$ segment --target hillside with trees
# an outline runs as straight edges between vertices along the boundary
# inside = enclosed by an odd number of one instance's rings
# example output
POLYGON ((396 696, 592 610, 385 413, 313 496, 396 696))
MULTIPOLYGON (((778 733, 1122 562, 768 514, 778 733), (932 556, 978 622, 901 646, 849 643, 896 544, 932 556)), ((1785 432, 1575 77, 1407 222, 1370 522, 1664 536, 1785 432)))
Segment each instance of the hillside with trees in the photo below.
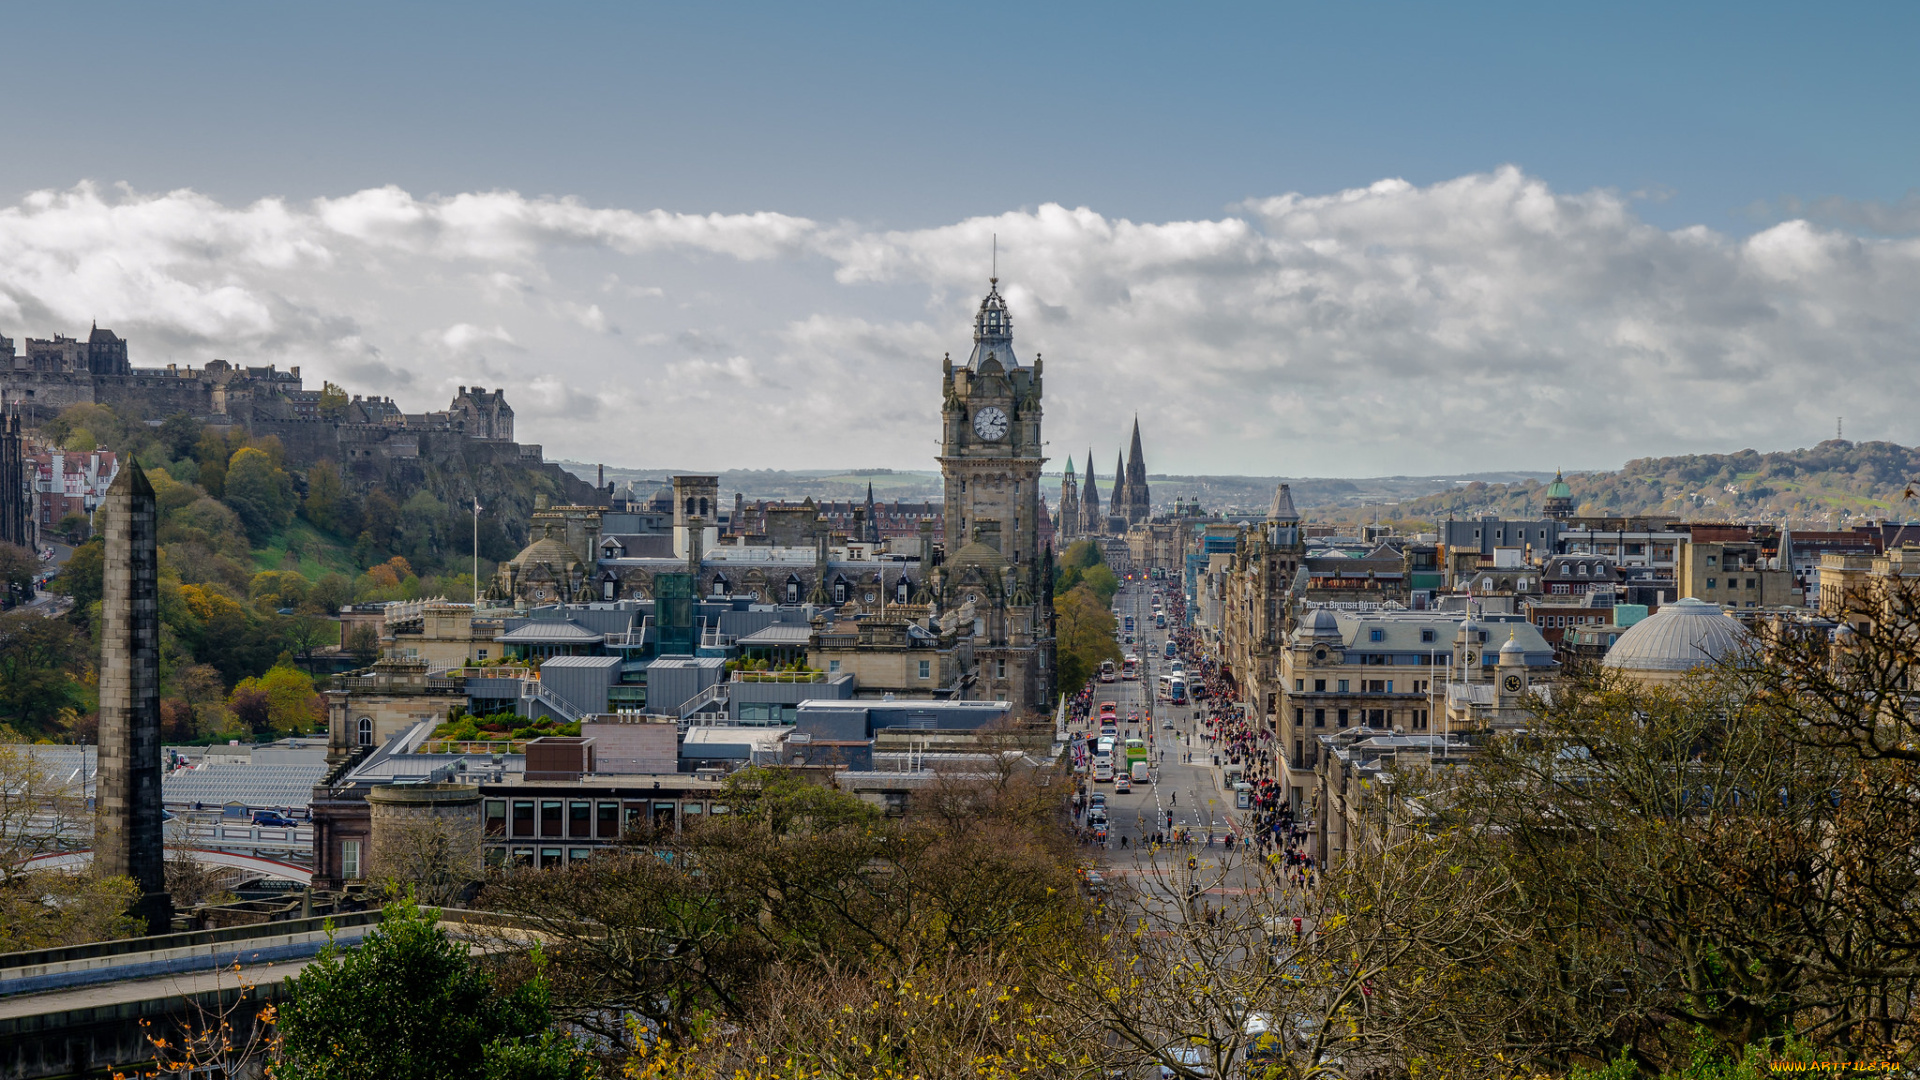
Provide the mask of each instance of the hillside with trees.
MULTIPOLYGON (((1749 520, 1783 522, 1799 527, 1840 528, 1871 518, 1904 517, 1914 510, 1909 484, 1920 478, 1920 449, 1890 443, 1829 440, 1811 448, 1763 453, 1756 451, 1634 459, 1618 470, 1565 475, 1580 515, 1672 514, 1691 521, 1749 520)), ((1396 503, 1345 509, 1315 516, 1334 521, 1384 521, 1426 526, 1450 518, 1540 516, 1547 483, 1530 479, 1511 483, 1466 482, 1444 492, 1396 503)))
MULTIPOLYGON (((314 654, 340 645, 360 663, 377 656, 377 641, 341 640, 333 616, 350 603, 472 595, 473 499, 482 500, 478 539, 481 578, 524 545, 528 514, 537 501, 568 502, 581 498, 586 486, 555 468, 537 463, 467 472, 428 466, 406 482, 358 482, 339 462, 294 460, 275 436, 253 437, 244 428, 173 416, 156 422, 99 405, 72 406, 32 434, 41 443, 79 453, 102 448, 139 460, 155 490, 159 514, 164 738, 182 743, 310 730, 323 718, 314 675, 314 654)), ((90 741, 97 704, 93 631, 98 619, 104 547, 84 517, 75 515, 49 526, 44 538, 77 545, 48 588, 72 598, 72 608, 59 620, 22 610, 0 614, 0 724, 27 738, 90 741)), ((29 552, 0 552, 0 577, 30 576, 36 563, 29 552)))

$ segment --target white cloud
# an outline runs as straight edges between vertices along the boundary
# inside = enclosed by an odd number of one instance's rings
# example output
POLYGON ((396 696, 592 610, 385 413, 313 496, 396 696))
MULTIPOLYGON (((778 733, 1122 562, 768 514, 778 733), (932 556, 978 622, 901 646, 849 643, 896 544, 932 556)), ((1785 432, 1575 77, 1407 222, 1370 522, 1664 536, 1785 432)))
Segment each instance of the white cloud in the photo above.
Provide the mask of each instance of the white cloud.
POLYGON ((0 212, 0 333, 74 333, 95 318, 132 338, 136 363, 281 360, 369 391, 504 382, 528 436, 555 454, 686 466, 932 464, 940 353, 964 357, 994 235, 1023 358, 1047 354, 1047 427, 1059 458, 1092 442, 1102 466, 1138 409, 1155 470, 1312 474, 1604 465, 1644 453, 1800 445, 1822 438, 1838 413, 1859 435, 1920 442, 1905 405, 1920 388, 1911 352, 1920 294, 1920 239, 1857 234, 1799 218, 1738 238, 1698 226, 1666 231, 1640 220, 1627 193, 1562 193, 1508 167, 1424 187, 1390 179, 1346 192, 1253 199, 1217 220, 1136 222, 1051 204, 924 229, 880 231, 768 213, 702 215, 607 208, 499 191, 423 199, 391 186, 303 204, 271 199, 231 207, 191 191, 145 194, 90 185, 33 194, 0 212))

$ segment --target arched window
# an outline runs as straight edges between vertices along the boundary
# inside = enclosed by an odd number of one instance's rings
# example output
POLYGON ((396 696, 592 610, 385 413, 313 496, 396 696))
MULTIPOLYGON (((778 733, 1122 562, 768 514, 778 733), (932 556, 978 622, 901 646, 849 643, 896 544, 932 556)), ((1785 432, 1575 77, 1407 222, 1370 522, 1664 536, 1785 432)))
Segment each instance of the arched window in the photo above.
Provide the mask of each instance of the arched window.
POLYGON ((685 515, 691 517, 696 513, 696 500, 692 497, 688 497, 685 506, 685 515))
POLYGON ((1578 565, 1578 575, 1583 578, 1588 576, 1588 565, 1583 563, 1578 565))
POLYGON ((370 717, 361 717, 358 721, 357 740, 359 746, 373 746, 373 722, 370 717))
POLYGON ((710 516, 710 504, 708 498, 702 497, 699 500, 699 514, 703 517, 710 516))
POLYGON ((1571 577, 1573 573, 1572 564, 1562 564, 1561 571, 1562 578, 1571 577))

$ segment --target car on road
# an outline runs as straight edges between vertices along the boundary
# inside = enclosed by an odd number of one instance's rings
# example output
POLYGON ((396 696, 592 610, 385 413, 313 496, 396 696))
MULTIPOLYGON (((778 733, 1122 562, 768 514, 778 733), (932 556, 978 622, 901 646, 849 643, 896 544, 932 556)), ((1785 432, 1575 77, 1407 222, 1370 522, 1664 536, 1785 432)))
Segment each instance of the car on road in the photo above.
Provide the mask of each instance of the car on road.
POLYGON ((1132 789, 1132 784, 1128 774, 1120 773, 1114 779, 1114 789, 1116 794, 1123 793, 1130 793, 1132 789))
POLYGON ((1161 728, 1164 730, 1175 730, 1175 725, 1171 719, 1167 719, 1162 722, 1161 728))
POLYGON ((1103 792, 1095 792, 1090 795, 1089 804, 1092 808, 1104 809, 1108 796, 1103 792))
POLYGON ((252 824, 256 826, 281 827, 289 828, 298 826, 296 822, 276 812, 270 811, 256 811, 252 816, 252 824))

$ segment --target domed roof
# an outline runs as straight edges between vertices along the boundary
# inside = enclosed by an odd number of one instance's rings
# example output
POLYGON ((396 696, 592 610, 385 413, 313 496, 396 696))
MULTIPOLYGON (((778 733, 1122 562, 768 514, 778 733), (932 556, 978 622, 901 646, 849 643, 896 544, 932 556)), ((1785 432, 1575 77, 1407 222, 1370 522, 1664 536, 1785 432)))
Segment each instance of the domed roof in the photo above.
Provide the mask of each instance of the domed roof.
POLYGON ((1570 487, 1565 481, 1562 474, 1557 469, 1555 478, 1546 488, 1545 497, 1550 499, 1559 498, 1571 498, 1571 492, 1570 487))
POLYGON ((1628 671, 1661 672, 1685 671, 1726 658, 1745 646, 1751 636, 1750 631, 1716 605, 1689 597, 1660 608, 1655 614, 1631 627, 1613 644, 1602 662, 1605 667, 1628 671))
POLYGON ((1510 630, 1508 639, 1499 650, 1499 655, 1503 661, 1509 656, 1516 656, 1524 659, 1526 652, 1525 648, 1518 643, 1513 633, 1510 630))
POLYGON ((511 564, 522 570, 538 565, 545 565, 554 569, 563 569, 578 561, 577 556, 563 543, 549 536, 544 536, 529 545, 511 560, 511 564))
POLYGON ((1323 607, 1312 608, 1302 620, 1294 636, 1296 640, 1304 642, 1319 638, 1340 638, 1341 632, 1337 619, 1331 610, 1323 607))

